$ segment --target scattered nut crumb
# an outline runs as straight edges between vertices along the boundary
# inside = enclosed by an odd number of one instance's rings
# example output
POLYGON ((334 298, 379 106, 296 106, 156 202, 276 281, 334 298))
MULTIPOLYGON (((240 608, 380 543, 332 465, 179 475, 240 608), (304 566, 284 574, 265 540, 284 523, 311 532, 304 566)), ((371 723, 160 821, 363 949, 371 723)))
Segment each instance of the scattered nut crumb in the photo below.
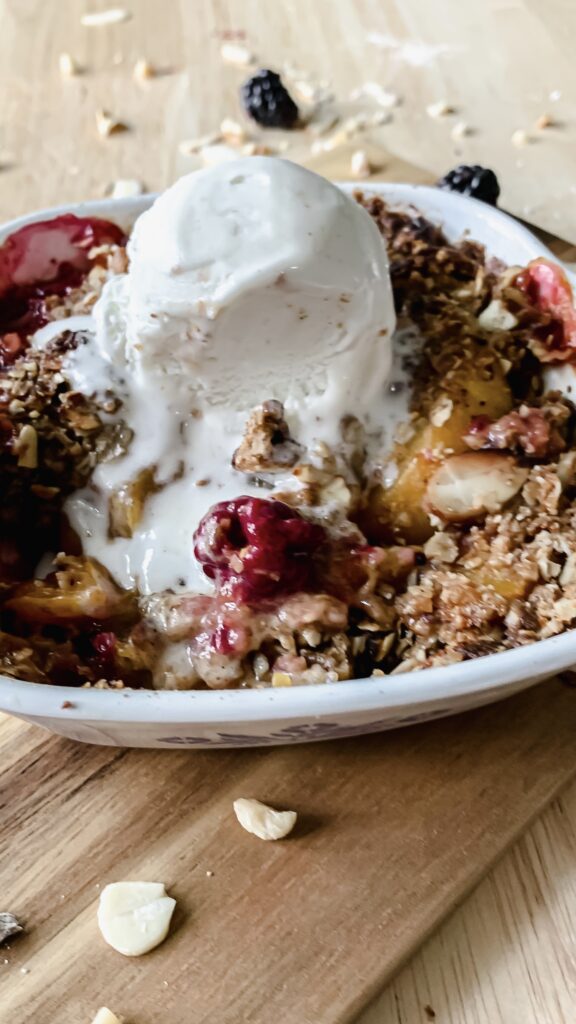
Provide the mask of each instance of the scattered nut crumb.
POLYGON ((283 838, 291 832, 297 820, 297 813, 293 811, 277 811, 255 799, 249 798, 241 798, 234 801, 233 805, 235 814, 241 826, 247 831, 264 840, 275 840, 283 838))
POLYGON ((242 148, 242 154, 248 156, 270 156, 275 155, 276 150, 268 144, 252 142, 248 142, 242 148))
POLYGON ((93 1024, 121 1024, 120 1020, 112 1011, 105 1007, 101 1007, 97 1013, 92 1023, 93 1024))
POLYGON ((27 967, 24 966, 20 968, 20 973, 24 975, 26 975, 30 973, 30 969, 27 967))
POLYGON ((77 76, 81 70, 80 66, 72 56, 68 53, 62 53, 59 57, 59 70, 62 77, 67 78, 77 76))
POLYGON ((438 101, 427 106, 426 111, 429 116, 434 119, 439 119, 455 113, 455 108, 445 101, 438 101))
POLYGON ((13 914, 9 912, 0 912, 0 945, 9 938, 19 933, 23 932, 23 928, 13 914))
POLYGON ((72 701, 66 700, 64 701, 63 701, 61 705, 61 709, 70 709, 75 707, 75 706, 72 701))
POLYGON ((424 1006, 424 1011, 426 1015, 427 1020, 431 1021, 436 1019, 436 1014, 434 1010, 429 1003, 424 1006))
POLYGON ((555 126, 555 121, 551 114, 547 113, 542 113, 535 123, 535 128, 538 130, 543 130, 547 128, 555 126))
POLYGON ((232 42, 225 42, 221 47, 220 51, 222 60, 226 63, 240 67, 247 67, 255 63, 255 58, 248 48, 240 44, 232 42))
POLYGON ((518 129, 513 132, 511 137, 511 141, 514 146, 518 147, 522 147, 526 145, 530 140, 528 133, 523 129, 518 129))
POLYGON ((139 82, 147 81, 156 76, 156 71, 149 61, 144 58, 140 58, 134 66, 133 73, 133 78, 139 82))
POLYGON ((472 130, 470 126, 465 122, 459 122, 454 125, 451 131, 451 135, 452 139, 456 141, 461 139, 472 134, 472 130))
POLYGON ((357 150, 351 155, 350 170, 353 177, 359 179, 364 179, 369 177, 372 172, 372 167, 369 158, 364 150, 357 150))
POLYGON ((220 134, 224 141, 233 144, 240 144, 246 141, 246 130, 240 123, 227 117, 222 120, 220 127, 220 134))
POLYGON ((127 198, 141 195, 145 190, 142 182, 136 179, 118 179, 113 185, 110 191, 111 198, 127 198))
POLYGON ((129 20, 132 16, 130 12, 123 8, 112 8, 101 11, 83 14, 80 20, 82 25, 89 27, 95 27, 121 23, 129 20))
POLYGON ((378 83, 373 81, 369 81, 353 91, 349 97, 353 100, 357 100, 365 96, 367 96, 374 100, 382 106, 388 108, 398 106, 400 102, 400 98, 397 94, 386 89, 378 83))
POLYGON ((221 141, 221 134, 213 132, 193 139, 183 140, 179 143, 179 152, 183 155, 187 156, 196 154, 205 148, 216 144, 221 141))
POLYGON ((102 137, 108 137, 113 134, 119 133, 127 130, 127 125, 113 116, 110 112, 104 109, 99 109, 95 115, 98 134, 102 137))
POLYGON ((207 870, 206 872, 206 876, 208 877, 212 877, 214 876, 214 872, 211 870, 207 870))

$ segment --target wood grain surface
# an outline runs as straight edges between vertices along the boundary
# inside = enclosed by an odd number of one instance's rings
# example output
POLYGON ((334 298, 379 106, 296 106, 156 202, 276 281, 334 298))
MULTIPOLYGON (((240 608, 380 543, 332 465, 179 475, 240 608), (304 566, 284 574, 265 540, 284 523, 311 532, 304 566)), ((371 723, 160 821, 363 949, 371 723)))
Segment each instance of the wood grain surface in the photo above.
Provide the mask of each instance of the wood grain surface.
MULTIPOLYGON (((423 935, 432 928, 573 770, 574 692, 551 684, 492 709, 397 735, 294 751, 170 754, 85 749, 7 720, 0 722, 1 767, 0 893, 28 923, 30 934, 0 956, 0 1024, 88 1024, 98 1005, 108 1002, 132 1024, 260 1021, 349 1022, 423 935), (173 935, 163 948, 140 961, 125 961, 102 945, 95 927, 96 886, 134 873, 163 878, 180 901, 173 935), (272 847, 242 834, 231 817, 230 800, 249 789, 254 795, 300 809, 305 820, 294 840, 272 847)), ((182 140, 213 130, 224 116, 240 117, 236 91, 246 72, 221 63, 222 34, 242 32, 263 65, 296 64, 314 79, 330 81, 343 117, 350 111, 349 94, 371 80, 399 95, 391 123, 324 156, 311 155, 308 136, 295 136, 289 153, 336 177, 348 177, 351 151, 366 149, 380 179, 428 182, 461 160, 492 165, 503 182, 502 206, 576 244, 576 67, 573 60, 576 6, 566 0, 489 0, 481 5, 452 0, 193 0, 125 0, 131 19, 115 26, 88 29, 80 24, 80 14, 113 6, 104 0, 0 0, 0 219, 52 204, 103 195, 118 178, 136 178, 152 189, 162 188, 199 161, 178 151, 182 140), (95 111, 104 106, 129 127, 105 140, 96 134, 95 111), (81 64, 84 73, 65 81, 58 71, 58 56, 65 51, 81 64), (143 84, 133 81, 134 63, 144 57, 161 73, 143 84), (425 108, 439 99, 457 107, 455 115, 435 121, 425 108), (544 112, 553 115, 555 127, 536 131, 534 123, 544 112), (465 122, 472 131, 457 141, 450 136, 456 122, 465 122), (527 130, 529 142, 516 148, 510 138, 517 129, 527 130)), ((554 801, 463 905, 357 1021, 363 1024, 418 1024, 434 1018, 441 1024, 572 1024, 576 1016, 576 785, 554 801)), ((574 260, 575 251, 558 244, 557 254, 574 260)))
POLYGON ((173 753, 84 747, 5 720, 0 731, 2 830, 0 837, 1 892, 28 930, 6 953, 0 995, 2 1019, 19 1024, 76 1024, 105 1002, 135 1024, 240 1024, 339 1024, 350 1021, 419 942, 478 879, 502 849, 575 773, 576 691, 555 681, 498 705, 441 722, 352 741, 261 751, 173 753), (96 925, 97 890, 108 882, 127 879, 162 881, 179 903, 169 939, 148 957, 127 960, 103 944, 96 925), (285 842, 265 843, 242 831, 232 812, 232 800, 248 794, 300 812, 298 830, 285 842))

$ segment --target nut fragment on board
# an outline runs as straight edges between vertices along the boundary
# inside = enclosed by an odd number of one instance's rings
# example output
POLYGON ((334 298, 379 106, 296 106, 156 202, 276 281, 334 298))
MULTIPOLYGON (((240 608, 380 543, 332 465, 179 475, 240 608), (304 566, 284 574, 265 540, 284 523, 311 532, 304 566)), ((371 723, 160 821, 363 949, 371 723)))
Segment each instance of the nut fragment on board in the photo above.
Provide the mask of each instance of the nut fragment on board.
POLYGON ((373 169, 367 154, 364 150, 357 150, 351 155, 350 169, 352 176, 357 179, 364 179, 369 177, 373 169))
POLYGON ((133 71, 133 78, 140 83, 151 79, 156 76, 156 71, 152 64, 145 58, 140 58, 135 63, 133 71))
POLYGON ((380 105, 386 108, 392 108, 400 104, 400 98, 398 94, 386 89, 377 82, 371 81, 366 81, 349 95, 352 101, 367 97, 372 99, 380 105))
POLYGON ((131 12, 124 8, 111 8, 100 11, 87 13, 81 16, 81 24, 86 27, 95 27, 104 26, 121 23, 127 21, 132 17, 131 12))
POLYGON ((451 136, 453 140, 457 141, 463 138, 472 134, 472 128, 465 122, 459 122, 454 125, 451 131, 451 136))
POLYGON ((58 60, 60 74, 64 78, 70 78, 79 75, 81 70, 80 66, 70 53, 61 53, 58 60))
POLYGON ((181 154, 186 156, 195 155, 199 153, 206 147, 212 146, 221 141, 221 134, 218 132, 212 132, 195 138, 182 140, 178 147, 181 154))
POLYGON ((9 912, 0 912, 0 944, 15 935, 21 933, 24 929, 15 916, 9 912))
POLYGON ((238 43, 230 42, 225 42, 221 47, 220 51, 222 60, 226 63, 240 67, 248 67, 255 63, 255 56, 247 47, 238 43))
POLYGON ((297 820, 297 813, 293 811, 278 811, 263 803, 253 798, 240 798, 235 800, 233 806, 236 817, 241 826, 247 831, 266 841, 282 839, 291 832, 297 820))
POLYGON ((240 123, 229 117, 225 117, 222 121, 220 127, 220 134, 224 141, 231 144, 243 144, 247 139, 246 129, 240 123))
POLYGON ((538 130, 543 130, 550 127, 554 127, 556 123, 552 115, 548 113, 543 113, 536 121, 534 127, 538 130))
POLYGON ((92 1023, 93 1024, 122 1024, 121 1020, 110 1010, 106 1007, 101 1007, 98 1011, 92 1023))
POLYGON ((526 130, 522 129, 518 129, 513 132, 511 137, 511 141, 514 146, 520 148, 528 144, 530 140, 529 136, 526 130))
POLYGON ((145 191, 143 183, 136 179, 117 179, 114 183, 109 193, 112 198, 127 198, 139 196, 145 191))
POLYGON ((97 131, 100 136, 104 138, 127 130, 127 125, 113 115, 108 111, 104 109, 98 109, 95 114, 97 131))
POLYGON ((434 119, 440 119, 455 113, 455 108, 450 104, 445 101, 439 101, 430 104, 426 107, 426 111, 429 116, 434 119))
POLYGON ((176 901, 168 896, 163 883, 137 882, 119 882, 107 885, 101 892, 98 910, 98 922, 101 933, 106 942, 122 955, 133 957, 145 954, 160 944, 166 938, 176 901))

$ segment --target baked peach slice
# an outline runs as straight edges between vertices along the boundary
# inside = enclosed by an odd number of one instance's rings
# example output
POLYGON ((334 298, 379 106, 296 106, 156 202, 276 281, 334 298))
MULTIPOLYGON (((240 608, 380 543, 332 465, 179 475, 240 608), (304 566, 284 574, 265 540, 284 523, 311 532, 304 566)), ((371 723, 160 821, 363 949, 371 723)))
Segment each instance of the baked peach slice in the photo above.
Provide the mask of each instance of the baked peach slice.
POLYGON ((512 398, 500 360, 495 354, 494 359, 480 371, 473 358, 468 358, 447 374, 437 388, 432 388, 430 401, 426 403, 427 416, 416 421, 413 434, 407 442, 396 446, 392 458, 398 469, 395 479, 388 488, 378 483, 369 494, 367 506, 361 518, 361 526, 371 540, 381 542, 400 538, 411 544, 423 544, 433 532, 425 502, 426 491, 430 479, 447 457, 469 451, 464 438, 473 419, 480 415, 496 420, 512 409, 512 398))

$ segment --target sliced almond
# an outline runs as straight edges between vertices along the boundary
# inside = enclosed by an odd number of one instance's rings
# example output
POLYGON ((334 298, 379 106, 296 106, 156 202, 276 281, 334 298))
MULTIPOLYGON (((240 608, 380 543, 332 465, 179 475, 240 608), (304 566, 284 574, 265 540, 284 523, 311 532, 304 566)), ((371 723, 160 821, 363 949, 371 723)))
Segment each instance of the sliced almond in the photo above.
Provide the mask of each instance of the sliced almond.
POLYGON ((120 882, 107 885, 101 892, 98 911, 98 924, 103 937, 108 944, 118 952, 126 956, 138 956, 148 952, 161 943, 166 938, 176 901, 167 896, 163 883, 133 882, 120 882))
POLYGON ((105 1007, 101 1007, 97 1013, 92 1023, 93 1024, 121 1024, 120 1020, 112 1011, 105 1007))
POLYGON ((81 17, 81 24, 86 27, 97 27, 121 23, 129 20, 132 16, 130 12, 124 8, 111 8, 102 11, 87 13, 81 17))
POLYGON ((21 429, 14 446, 14 449, 18 456, 18 465, 23 468, 34 469, 38 467, 38 436, 36 430, 30 424, 26 424, 21 429))
POLYGON ((428 483, 425 500, 427 509, 445 522, 464 522, 475 519, 487 513, 497 512, 518 493, 528 476, 528 469, 518 466, 513 457, 493 452, 472 452, 450 457, 435 472, 428 483))
POLYGON ((277 811, 265 804, 253 798, 238 798, 233 805, 235 814, 241 826, 247 831, 266 841, 282 839, 291 832, 297 820, 297 813, 293 811, 277 811))

